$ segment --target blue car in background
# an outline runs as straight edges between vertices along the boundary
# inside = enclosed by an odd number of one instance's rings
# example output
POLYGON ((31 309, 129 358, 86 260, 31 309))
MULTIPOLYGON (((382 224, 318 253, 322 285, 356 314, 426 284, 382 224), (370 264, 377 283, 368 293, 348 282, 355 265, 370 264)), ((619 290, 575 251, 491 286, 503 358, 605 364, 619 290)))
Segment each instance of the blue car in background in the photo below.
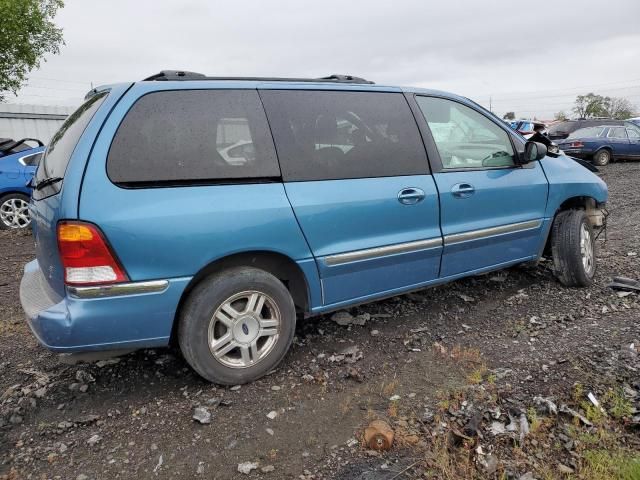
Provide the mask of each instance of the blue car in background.
POLYGON ((39 140, 27 139, 16 141, 8 139, 0 139, 0 229, 16 229, 28 227, 30 222, 28 207, 31 190, 27 185, 33 177, 45 148, 39 140), (35 143, 39 145, 34 148, 30 143, 35 143))
POLYGON ((640 159, 640 128, 631 122, 625 122, 624 125, 607 125, 595 126, 579 129, 570 134, 566 139, 558 142, 558 147, 568 155, 590 160, 596 165, 601 166, 607 165, 613 159, 625 159, 629 160, 640 159))

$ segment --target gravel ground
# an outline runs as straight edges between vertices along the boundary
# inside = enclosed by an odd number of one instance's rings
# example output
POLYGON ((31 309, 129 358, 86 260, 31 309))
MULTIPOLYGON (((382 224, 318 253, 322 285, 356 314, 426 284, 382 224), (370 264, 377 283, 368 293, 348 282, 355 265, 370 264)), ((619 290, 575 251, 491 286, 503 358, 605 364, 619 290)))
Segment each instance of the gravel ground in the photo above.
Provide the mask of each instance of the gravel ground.
POLYGON ((601 169, 611 195, 607 241, 598 240, 598 271, 595 284, 587 289, 565 289, 554 280, 547 262, 468 279, 348 310, 352 324, 339 326, 329 315, 300 322, 291 352, 277 371, 252 385, 218 389, 197 377, 175 350, 148 350, 89 364, 68 365, 38 345, 28 330, 17 298, 22 265, 34 256, 30 233, 0 231, 0 478, 76 479, 147 478, 240 478, 365 479, 474 477, 481 478, 559 478, 574 471, 578 478, 590 478, 579 441, 567 445, 571 425, 594 430, 566 412, 567 422, 549 411, 548 402, 537 400, 541 423, 535 415, 536 396, 551 399, 558 408, 565 402, 575 413, 595 415, 582 403, 588 391, 613 403, 607 392, 623 390, 629 409, 608 429, 616 434, 611 443, 629 452, 639 451, 637 403, 640 399, 638 295, 621 297, 605 286, 613 275, 640 278, 640 188, 640 164, 620 163, 601 169), (389 421, 397 436, 392 450, 382 453, 366 450, 361 432, 374 417, 389 421), (525 411, 532 432, 524 435, 522 426, 503 435, 487 429, 499 429, 525 411), (197 407, 201 418, 204 424, 192 418, 197 407), (446 449, 437 442, 447 437, 446 449))

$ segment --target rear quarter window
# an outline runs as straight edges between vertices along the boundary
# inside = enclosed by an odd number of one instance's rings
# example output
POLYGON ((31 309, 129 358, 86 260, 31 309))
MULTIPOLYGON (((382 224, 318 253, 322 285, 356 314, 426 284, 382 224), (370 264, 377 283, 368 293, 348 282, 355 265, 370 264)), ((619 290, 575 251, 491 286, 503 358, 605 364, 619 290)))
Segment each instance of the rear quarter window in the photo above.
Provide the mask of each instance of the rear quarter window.
POLYGON ((107 158, 107 173, 112 182, 121 185, 206 182, 271 178, 280 176, 278 164, 265 115, 257 92, 253 90, 177 90, 150 93, 138 99, 124 118, 115 135, 107 158))
POLYGON ((108 94, 108 92, 104 92, 94 96, 88 100, 69 116, 52 138, 37 171, 36 180, 41 180, 45 178, 58 177, 64 177, 65 172, 71 156, 76 145, 85 129, 108 94))
POLYGON ((413 175, 429 173, 426 153, 414 118, 404 96, 398 93, 293 90, 261 90, 261 94, 275 140, 284 180, 289 181, 305 181, 413 175))

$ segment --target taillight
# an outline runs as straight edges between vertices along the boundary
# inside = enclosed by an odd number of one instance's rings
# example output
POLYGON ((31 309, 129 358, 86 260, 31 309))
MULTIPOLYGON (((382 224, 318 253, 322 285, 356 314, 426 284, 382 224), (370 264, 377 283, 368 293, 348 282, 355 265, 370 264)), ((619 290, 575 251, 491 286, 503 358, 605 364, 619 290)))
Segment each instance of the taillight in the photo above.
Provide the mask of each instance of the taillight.
POLYGON ((110 284, 128 281, 128 277, 108 245, 100 231, 96 226, 84 222, 66 221, 58 223, 57 232, 58 246, 64 271, 64 280, 66 284, 76 286, 87 285, 110 284))
POLYGON ((570 148, 580 148, 584 147, 584 146, 583 142, 579 141, 575 141, 570 144, 570 148))

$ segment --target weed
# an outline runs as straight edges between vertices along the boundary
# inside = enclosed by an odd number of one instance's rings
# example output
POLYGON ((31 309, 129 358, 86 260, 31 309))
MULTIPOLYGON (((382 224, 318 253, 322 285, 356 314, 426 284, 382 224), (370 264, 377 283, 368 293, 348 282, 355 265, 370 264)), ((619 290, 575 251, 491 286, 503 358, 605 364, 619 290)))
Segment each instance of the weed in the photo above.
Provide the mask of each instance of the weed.
POLYGON ((467 377, 467 381, 472 384, 476 385, 482 383, 483 377, 486 373, 488 369, 487 369, 486 365, 482 364, 482 365, 472 371, 467 377))
POLYGON ((466 365, 481 364, 483 360, 482 359, 482 354, 479 349, 469 348, 463 347, 459 345, 455 345, 450 352, 450 357, 454 360, 466 365))
POLYGON ((573 400, 575 404, 579 404, 582 400, 584 397, 584 387, 581 383, 577 383, 574 385, 573 394, 573 400))
POLYGON ((605 415, 602 411, 600 407, 597 407, 588 401, 582 401, 579 406, 584 410, 586 418, 595 425, 602 425, 605 419, 605 415))
POLYGON ((388 397, 392 395, 395 391, 399 384, 398 380, 394 380, 385 385, 383 382, 382 388, 382 392, 385 397, 388 397))
POLYGON ((633 412, 632 404, 625 397, 622 389, 610 389, 605 395, 602 400, 603 405, 604 405, 613 418, 619 420, 623 418, 632 416, 633 412))
POLYGON ((530 425, 530 429, 531 433, 537 432, 543 424, 542 420, 538 417, 536 409, 533 407, 529 407, 527 411, 527 417, 530 425))

